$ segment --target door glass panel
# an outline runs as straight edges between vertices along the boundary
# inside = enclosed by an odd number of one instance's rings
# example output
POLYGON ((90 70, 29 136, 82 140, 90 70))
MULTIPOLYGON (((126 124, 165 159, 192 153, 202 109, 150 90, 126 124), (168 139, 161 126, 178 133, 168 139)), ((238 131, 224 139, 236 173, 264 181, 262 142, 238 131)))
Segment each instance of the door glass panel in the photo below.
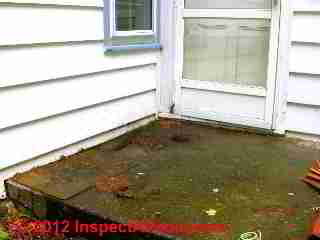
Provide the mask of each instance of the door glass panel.
POLYGON ((190 9, 209 9, 207 8, 216 9, 267 9, 271 9, 272 4, 272 0, 185 0, 185 8, 190 9))
POLYGON ((236 19, 201 19, 194 18, 192 19, 185 19, 184 56, 183 79, 195 80, 212 81, 229 84, 266 87, 267 77, 269 47, 270 31, 270 20, 236 19))

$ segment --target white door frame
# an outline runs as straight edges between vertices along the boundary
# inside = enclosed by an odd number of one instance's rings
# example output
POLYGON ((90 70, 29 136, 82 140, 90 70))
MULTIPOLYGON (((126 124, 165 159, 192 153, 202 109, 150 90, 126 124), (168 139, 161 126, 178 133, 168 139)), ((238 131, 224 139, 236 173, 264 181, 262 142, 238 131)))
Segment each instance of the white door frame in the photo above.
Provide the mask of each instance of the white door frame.
MULTIPOLYGON (((254 18, 271 19, 271 25, 274 30, 270 37, 269 67, 268 72, 269 77, 268 88, 272 94, 266 98, 266 114, 267 118, 263 121, 243 118, 241 119, 232 115, 226 116, 225 114, 211 113, 209 117, 206 113, 200 118, 207 119, 214 118, 214 121, 232 123, 239 125, 243 125, 270 130, 279 133, 284 133, 285 129, 284 126, 286 109, 287 95, 287 83, 289 78, 288 61, 289 46, 290 41, 289 34, 289 20, 291 13, 289 6, 289 0, 272 0, 278 1, 273 10, 273 18, 268 10, 242 10, 232 9, 228 10, 224 9, 213 9, 201 10, 200 16, 198 10, 184 10, 183 0, 175 0, 175 24, 176 28, 175 35, 175 95, 174 99, 175 105, 175 112, 183 118, 199 118, 199 114, 195 115, 187 113, 188 117, 181 116, 181 95, 182 87, 229 92, 236 92, 240 94, 250 94, 247 89, 237 88, 227 89, 229 88, 218 84, 214 85, 199 81, 194 81, 182 80, 183 62, 183 58, 184 24, 183 17, 193 18, 212 17, 248 18, 254 18)), ((261 88, 252 89, 252 95, 263 96, 267 94, 261 88)))

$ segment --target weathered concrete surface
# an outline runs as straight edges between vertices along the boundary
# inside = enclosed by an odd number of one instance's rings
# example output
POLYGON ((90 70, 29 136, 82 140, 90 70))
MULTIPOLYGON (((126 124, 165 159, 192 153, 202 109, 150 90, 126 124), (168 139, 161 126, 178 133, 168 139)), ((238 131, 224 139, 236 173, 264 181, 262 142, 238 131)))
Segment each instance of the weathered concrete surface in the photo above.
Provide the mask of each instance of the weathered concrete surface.
MULTIPOLYGON (((314 144, 270 136, 266 136, 196 125, 196 124, 161 121, 152 124, 137 131, 71 157, 65 158, 58 162, 16 176, 9 182, 21 184, 38 193, 38 196, 54 199, 75 209, 80 209, 97 216, 117 222, 126 222, 130 220, 152 220, 162 223, 187 224, 191 223, 230 224, 232 229, 226 233, 195 235, 193 239, 238 239, 241 233, 260 230, 264 239, 291 240, 305 239, 312 213, 312 208, 320 206, 320 199, 318 193, 300 181, 313 161, 320 158, 320 152, 314 144), (126 176, 128 183, 125 188, 103 191, 101 179, 108 182, 108 177, 126 176), (205 212, 211 209, 216 211, 216 216, 210 216, 205 212)), ((32 202, 28 190, 21 194, 16 192, 14 186, 8 187, 10 197, 20 201, 28 208, 32 202)), ((41 213, 45 212, 46 205, 45 201, 33 201, 37 206, 36 210, 41 213)))

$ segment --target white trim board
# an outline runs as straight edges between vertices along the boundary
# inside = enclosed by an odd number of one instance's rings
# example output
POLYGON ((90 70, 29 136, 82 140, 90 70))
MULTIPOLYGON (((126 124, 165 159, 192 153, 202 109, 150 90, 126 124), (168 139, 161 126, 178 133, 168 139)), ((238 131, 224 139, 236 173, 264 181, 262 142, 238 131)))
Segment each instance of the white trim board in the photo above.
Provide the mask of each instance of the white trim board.
POLYGON ((291 37, 290 32, 292 15, 291 6, 289 2, 291 0, 281 0, 280 18, 279 37, 278 53, 277 60, 277 79, 275 89, 274 111, 273 118, 273 123, 272 128, 275 133, 281 134, 285 134, 286 127, 287 105, 288 92, 289 76, 289 61, 291 41, 291 37))

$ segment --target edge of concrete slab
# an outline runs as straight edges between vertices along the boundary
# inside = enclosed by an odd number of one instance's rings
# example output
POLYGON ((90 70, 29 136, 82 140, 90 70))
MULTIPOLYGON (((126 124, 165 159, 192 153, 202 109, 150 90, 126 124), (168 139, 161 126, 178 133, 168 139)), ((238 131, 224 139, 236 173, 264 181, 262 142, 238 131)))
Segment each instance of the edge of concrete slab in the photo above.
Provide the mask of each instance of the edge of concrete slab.
POLYGON ((0 199, 5 199, 6 197, 5 181, 18 173, 26 172, 36 167, 44 166, 45 165, 59 160, 63 156, 68 156, 73 155, 77 153, 82 150, 91 148, 108 141, 112 140, 133 130, 141 127, 147 124, 156 120, 158 116, 152 115, 130 123, 125 125, 119 128, 113 129, 106 132, 78 142, 53 151, 49 153, 44 154, 22 162, 12 166, 0 170, 0 199))
MULTIPOLYGON (((5 187, 7 192, 7 196, 14 204, 17 208, 22 211, 26 211, 38 219, 43 220, 65 220, 64 217, 72 218, 68 220, 76 220, 81 223, 90 224, 95 223, 124 224, 128 224, 126 223, 118 222, 113 220, 104 218, 98 214, 89 212, 83 209, 76 208, 71 206, 64 201, 53 197, 54 196, 49 196, 44 193, 35 190, 29 187, 9 179, 5 181, 5 187), (61 217, 64 219, 56 219, 55 216, 61 217)), ((150 239, 150 236, 154 238, 151 239, 165 240, 169 240, 173 239, 177 240, 181 240, 181 238, 177 236, 173 236, 157 232, 148 233, 138 232, 137 233, 141 239, 150 239)), ((132 239, 135 239, 134 235, 132 239)), ((108 236, 105 238, 108 239, 108 236)))

